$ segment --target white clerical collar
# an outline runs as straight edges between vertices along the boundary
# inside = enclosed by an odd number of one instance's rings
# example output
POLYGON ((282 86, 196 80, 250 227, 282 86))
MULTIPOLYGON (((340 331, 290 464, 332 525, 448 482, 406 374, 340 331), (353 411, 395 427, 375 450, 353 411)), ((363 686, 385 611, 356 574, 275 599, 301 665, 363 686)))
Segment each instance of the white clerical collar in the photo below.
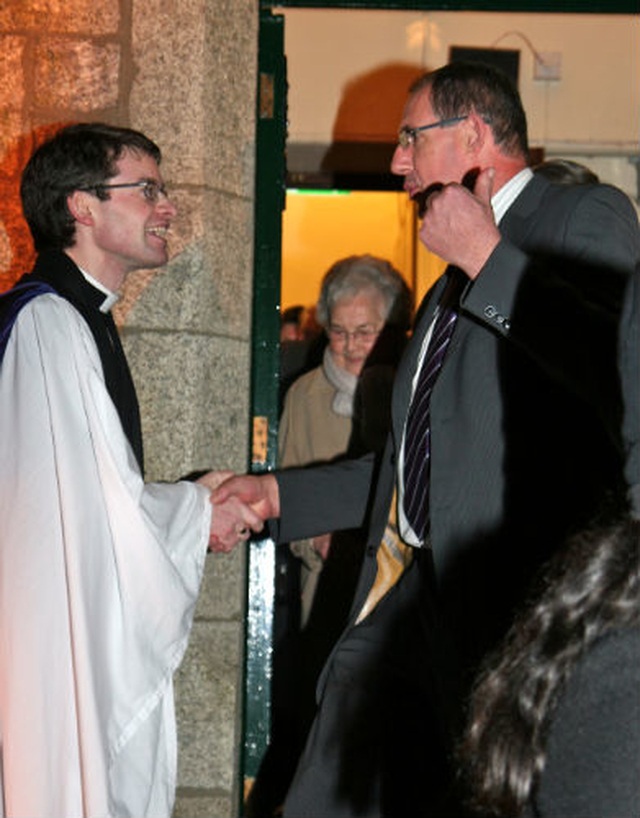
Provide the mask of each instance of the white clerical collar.
POLYGON ((79 267, 81 273, 87 282, 107 296, 99 308, 101 312, 105 313, 109 312, 115 303, 119 300, 119 296, 117 293, 113 293, 100 282, 83 269, 79 267))
POLYGON ((502 218, 518 196, 534 175, 530 167, 526 167, 515 175, 499 189, 497 193, 493 196, 491 202, 496 222, 498 225, 502 218))

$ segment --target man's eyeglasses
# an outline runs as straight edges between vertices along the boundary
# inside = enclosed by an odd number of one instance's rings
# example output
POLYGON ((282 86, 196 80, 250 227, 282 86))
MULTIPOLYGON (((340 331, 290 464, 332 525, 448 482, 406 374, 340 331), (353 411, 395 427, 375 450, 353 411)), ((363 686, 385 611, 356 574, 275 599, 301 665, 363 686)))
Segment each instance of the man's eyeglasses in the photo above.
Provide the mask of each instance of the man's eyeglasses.
POLYGON ((168 193, 165 185, 151 179, 147 179, 136 182, 105 184, 99 184, 82 187, 77 189, 88 192, 95 192, 98 196, 101 191, 112 189, 141 188, 145 199, 152 204, 157 204, 161 195, 167 197, 168 193))
POLYGON ((415 144, 418 133, 434 128, 443 127, 457 123, 466 119, 467 115, 444 119, 436 122, 414 128, 407 126, 401 128, 398 135, 398 144, 405 149, 410 147, 415 144))
POLYGON ((345 342, 352 336, 357 343, 364 343, 369 342, 378 336, 381 330, 378 330, 372 327, 361 327, 351 332, 341 327, 335 327, 330 325, 327 329, 329 336, 335 340, 341 342, 345 342))

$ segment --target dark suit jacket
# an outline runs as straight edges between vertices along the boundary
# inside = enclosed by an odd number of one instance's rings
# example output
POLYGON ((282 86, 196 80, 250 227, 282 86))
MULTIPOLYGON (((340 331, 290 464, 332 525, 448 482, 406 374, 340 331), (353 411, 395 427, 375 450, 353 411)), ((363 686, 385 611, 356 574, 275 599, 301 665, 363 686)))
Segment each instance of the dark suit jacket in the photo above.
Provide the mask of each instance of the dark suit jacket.
POLYGON ((629 491, 629 499, 633 515, 640 520, 640 265, 628 283, 620 328, 619 363, 624 402, 624 416, 623 431, 626 458, 625 475, 629 491))
POLYGON ((551 716, 546 748, 548 758, 526 816, 562 816, 566 818, 615 818, 640 815, 640 753, 640 630, 636 627, 613 630, 593 645, 574 668, 551 716))
MULTIPOLYGON (((559 186, 534 176, 501 221, 502 240, 475 281, 463 291, 459 321, 431 399, 431 441, 430 536, 441 614, 465 665, 470 665, 504 633, 533 573, 571 529, 581 527, 594 512, 608 490, 617 488, 622 475, 621 402, 616 363, 617 326, 625 281, 640 257, 640 236, 636 214, 626 196, 610 186, 559 186)), ((277 473, 282 501, 278 538, 284 541, 325 531, 360 526, 369 513, 368 545, 352 612, 355 617, 376 575, 376 554, 393 496, 396 462, 420 348, 450 271, 428 292, 418 314, 415 332, 397 371, 392 404, 392 431, 380 464, 370 457, 316 469, 277 473)))

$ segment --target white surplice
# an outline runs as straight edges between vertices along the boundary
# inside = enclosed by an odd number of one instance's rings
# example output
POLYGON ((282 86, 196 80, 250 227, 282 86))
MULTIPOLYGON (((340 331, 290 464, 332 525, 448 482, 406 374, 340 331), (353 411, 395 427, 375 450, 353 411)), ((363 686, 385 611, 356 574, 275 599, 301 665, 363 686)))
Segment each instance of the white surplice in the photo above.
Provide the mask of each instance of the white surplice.
POLYGON ((87 324, 67 301, 55 295, 41 295, 23 308, 13 329, 0 371, 0 814, 22 818, 125 816, 169 816, 173 805, 176 774, 176 743, 172 677, 185 651, 204 564, 211 512, 208 490, 190 482, 145 484, 105 384, 98 351, 87 324))

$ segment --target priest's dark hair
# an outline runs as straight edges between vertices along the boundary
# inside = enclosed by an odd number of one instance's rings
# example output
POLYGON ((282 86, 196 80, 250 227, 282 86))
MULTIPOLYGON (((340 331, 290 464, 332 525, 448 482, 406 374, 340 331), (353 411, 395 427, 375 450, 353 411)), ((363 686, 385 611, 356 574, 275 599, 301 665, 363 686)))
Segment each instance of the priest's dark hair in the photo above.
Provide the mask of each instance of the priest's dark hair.
POLYGON ((117 174, 116 163, 125 151, 151 156, 159 165, 162 153, 156 144, 139 131, 100 123, 82 123, 64 127, 36 149, 24 170, 20 188, 23 212, 32 234, 36 251, 41 252, 48 249, 64 249, 73 245, 75 237, 75 222, 67 206, 67 198, 72 192, 81 188, 90 188, 102 200, 109 199, 109 192, 99 186, 117 174))

